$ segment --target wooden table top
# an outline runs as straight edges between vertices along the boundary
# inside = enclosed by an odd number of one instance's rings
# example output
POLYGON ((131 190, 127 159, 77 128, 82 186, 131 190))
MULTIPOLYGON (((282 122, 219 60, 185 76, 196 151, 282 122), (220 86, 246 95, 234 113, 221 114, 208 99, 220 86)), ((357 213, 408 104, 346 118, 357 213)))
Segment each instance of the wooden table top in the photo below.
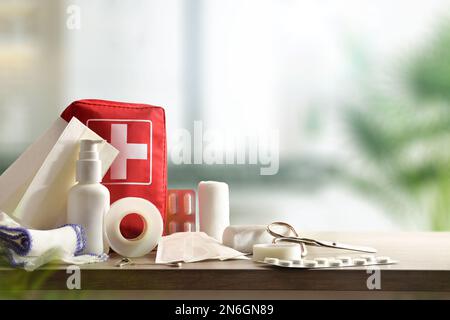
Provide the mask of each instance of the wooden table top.
MULTIPOLYGON (((81 266, 83 289, 88 290, 302 290, 353 291, 368 291, 367 280, 371 274, 367 269, 371 267, 329 268, 309 270, 299 269, 278 268, 255 263, 250 260, 209 261, 194 263, 185 263, 180 267, 154 264, 154 253, 145 257, 132 260, 137 264, 120 267, 115 266, 121 257, 113 254, 107 262, 81 266)), ((388 256, 400 263, 393 265, 380 266, 381 291, 413 291, 450 292, 450 233, 421 232, 403 233, 368 232, 366 233, 318 232, 303 235, 324 240, 332 240, 350 244, 370 246, 378 249, 377 256, 388 256)), ((26 275, 31 278, 28 283, 33 283, 33 278, 38 279, 45 273, 45 280, 38 289, 43 290, 66 290, 66 280, 71 275, 66 272, 66 265, 44 267, 26 275)), ((344 255, 355 256, 360 255, 348 251, 309 247, 308 258, 344 255)), ((26 271, 0 267, 0 280, 9 278, 26 271)))

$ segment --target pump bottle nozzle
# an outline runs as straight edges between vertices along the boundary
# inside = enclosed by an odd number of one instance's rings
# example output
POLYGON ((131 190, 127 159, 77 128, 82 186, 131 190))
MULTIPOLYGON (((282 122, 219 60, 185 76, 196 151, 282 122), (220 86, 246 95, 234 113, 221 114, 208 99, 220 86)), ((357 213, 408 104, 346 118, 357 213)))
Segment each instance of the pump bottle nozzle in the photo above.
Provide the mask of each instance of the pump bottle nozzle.
POLYGON ((98 145, 104 142, 104 140, 98 140, 84 139, 80 141, 80 147, 79 158, 77 162, 76 180, 79 182, 88 183, 95 183, 101 181, 101 162, 99 158, 98 145))

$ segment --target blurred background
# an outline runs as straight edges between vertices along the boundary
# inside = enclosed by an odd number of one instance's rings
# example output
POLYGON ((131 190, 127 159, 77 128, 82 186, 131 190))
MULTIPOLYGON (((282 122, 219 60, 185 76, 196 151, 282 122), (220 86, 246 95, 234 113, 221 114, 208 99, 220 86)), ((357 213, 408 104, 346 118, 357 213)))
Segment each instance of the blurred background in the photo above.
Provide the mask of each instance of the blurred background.
POLYGON ((130 2, 115 0, 39 0, 0 0, 0 173, 39 135, 43 133, 72 100, 91 98, 144 103, 164 106, 167 113, 169 155, 178 129, 185 128, 192 131, 194 120, 202 121, 204 128, 240 132, 266 132, 277 129, 279 136, 279 172, 275 175, 261 176, 259 165, 176 165, 169 159, 169 187, 195 187, 199 180, 214 179, 228 182, 231 189, 231 223, 236 224, 264 224, 276 220, 289 221, 302 230, 450 230, 450 1, 438 0, 419 1, 355 0, 337 1, 319 0, 137 0, 130 2), (79 12, 79 28, 70 28, 69 18, 79 12))

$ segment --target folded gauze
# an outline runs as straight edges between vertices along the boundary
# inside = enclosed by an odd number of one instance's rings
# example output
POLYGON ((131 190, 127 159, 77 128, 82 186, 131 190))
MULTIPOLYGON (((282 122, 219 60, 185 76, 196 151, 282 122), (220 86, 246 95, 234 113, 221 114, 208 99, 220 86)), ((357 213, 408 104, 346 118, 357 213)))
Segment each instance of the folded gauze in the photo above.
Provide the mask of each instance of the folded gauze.
POLYGON ((6 214, 0 211, 0 254, 7 259, 12 266, 17 267, 21 267, 29 271, 31 271, 49 262, 61 262, 71 264, 81 264, 105 261, 108 255, 79 255, 83 250, 85 246, 85 236, 81 225, 66 225, 56 229, 48 230, 35 230, 23 228, 6 214))
POLYGON ((162 237, 159 242, 156 257, 156 263, 192 262, 215 259, 221 260, 236 259, 247 259, 243 253, 225 246, 215 239, 202 232, 179 232, 166 236, 162 237))

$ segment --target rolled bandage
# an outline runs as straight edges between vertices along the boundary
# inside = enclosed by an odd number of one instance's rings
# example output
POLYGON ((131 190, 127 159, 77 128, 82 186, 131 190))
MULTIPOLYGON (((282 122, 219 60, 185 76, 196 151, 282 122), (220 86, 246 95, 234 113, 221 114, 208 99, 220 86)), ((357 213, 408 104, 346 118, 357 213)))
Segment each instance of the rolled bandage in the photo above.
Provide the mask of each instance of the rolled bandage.
POLYGON ((85 240, 83 230, 80 225, 67 225, 57 229, 47 230, 37 230, 27 229, 20 227, 11 228, 6 226, 0 225, 0 246, 8 250, 15 255, 23 257, 37 257, 41 256, 50 250, 55 250, 75 255, 79 255, 85 246, 85 240))
POLYGON ((241 252, 249 253, 253 253, 253 246, 256 244, 271 244, 274 238, 266 231, 266 226, 262 225, 231 225, 224 229, 222 240, 224 245, 225 245, 241 252))
POLYGON ((105 218, 105 225, 107 238, 112 249, 121 255, 127 257, 140 257, 150 252, 155 248, 162 236, 163 230, 163 222, 159 210, 150 202, 142 198, 128 197, 119 200, 112 204, 110 209, 105 218), (133 221, 133 233, 126 229, 126 226, 130 224, 129 221, 133 221), (135 233, 135 230, 140 230, 140 233, 135 233), (135 226, 141 226, 138 228, 135 226))
POLYGON ((282 260, 301 260, 301 246, 296 243, 278 243, 274 244, 257 244, 253 246, 253 261, 263 261, 267 258, 276 258, 282 260))
POLYGON ((13 267, 21 267, 29 271, 31 271, 49 262, 61 262, 69 264, 82 264, 106 261, 107 255, 96 256, 91 254, 85 255, 79 255, 85 247, 86 240, 83 229, 80 225, 66 225, 60 228, 49 230, 37 230, 24 228, 3 212, 0 212, 0 256, 4 257, 13 267))
POLYGON ((200 231, 204 232, 219 241, 222 241, 222 237, 224 230, 230 223, 229 216, 229 189, 227 184, 223 182, 207 181, 201 181, 198 186, 199 209, 200 225, 200 231))

